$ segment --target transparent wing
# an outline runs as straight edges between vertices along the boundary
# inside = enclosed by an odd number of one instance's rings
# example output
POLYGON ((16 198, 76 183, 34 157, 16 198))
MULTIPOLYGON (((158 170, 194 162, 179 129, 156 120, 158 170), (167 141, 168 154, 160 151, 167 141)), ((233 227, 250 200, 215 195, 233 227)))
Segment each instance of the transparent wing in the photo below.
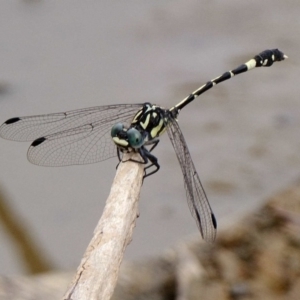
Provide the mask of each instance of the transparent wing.
POLYGON ((50 166, 62 166, 76 164, 85 164, 98 162, 107 159, 116 155, 116 149, 114 144, 111 139, 110 132, 112 126, 116 123, 120 122, 130 124, 133 117, 142 104, 121 104, 117 105, 111 105, 88 108, 61 113, 14 118, 7 120, 0 128, 0 136, 7 139, 18 141, 33 141, 28 151, 28 157, 29 161, 37 165, 50 166))
POLYGON ((198 227, 200 231, 202 238, 208 242, 214 242, 216 235, 216 231, 217 225, 215 217, 211 208, 197 172, 194 165, 190 154, 183 135, 177 122, 174 118, 168 125, 167 130, 168 134, 175 151, 182 170, 186 192, 188 204, 192 215, 196 221, 198 227))

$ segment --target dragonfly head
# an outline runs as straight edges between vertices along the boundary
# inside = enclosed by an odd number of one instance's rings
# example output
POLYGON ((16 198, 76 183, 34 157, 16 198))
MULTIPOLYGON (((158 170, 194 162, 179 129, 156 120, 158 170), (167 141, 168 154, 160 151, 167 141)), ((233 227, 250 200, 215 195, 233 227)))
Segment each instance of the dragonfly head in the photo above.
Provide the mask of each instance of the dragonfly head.
POLYGON ((118 147, 127 149, 130 147, 136 149, 140 148, 144 143, 144 139, 141 134, 137 129, 133 128, 127 128, 121 123, 117 123, 112 127, 111 132, 111 136, 113 140, 118 147))

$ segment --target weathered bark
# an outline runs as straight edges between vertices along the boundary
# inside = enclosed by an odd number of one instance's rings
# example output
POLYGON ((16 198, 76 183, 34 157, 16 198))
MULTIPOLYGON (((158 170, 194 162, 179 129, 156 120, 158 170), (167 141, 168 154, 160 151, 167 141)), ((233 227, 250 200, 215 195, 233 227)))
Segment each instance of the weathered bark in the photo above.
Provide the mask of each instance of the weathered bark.
MULTIPOLYGON (((75 276, 70 286, 63 299, 82 300, 94 300, 99 299, 103 300, 110 299, 113 293, 117 280, 120 267, 126 246, 131 242, 133 230, 138 213, 138 203, 142 182, 144 165, 133 162, 126 162, 119 165, 114 181, 101 218, 94 232, 94 235, 86 251, 75 276)), ((132 158, 138 160, 140 156, 136 155, 132 158)), ((130 156, 126 155, 123 160, 127 160, 130 156)))

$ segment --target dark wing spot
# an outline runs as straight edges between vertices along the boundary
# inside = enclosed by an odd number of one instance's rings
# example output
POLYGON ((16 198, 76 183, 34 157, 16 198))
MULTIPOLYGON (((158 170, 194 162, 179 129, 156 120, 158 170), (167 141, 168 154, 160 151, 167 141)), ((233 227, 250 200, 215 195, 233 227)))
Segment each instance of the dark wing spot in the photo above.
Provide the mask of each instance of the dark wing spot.
POLYGON ((42 138, 39 138, 33 141, 31 145, 33 147, 35 147, 39 145, 45 141, 47 139, 44 137, 40 137, 42 138))
POLYGON ((18 122, 20 120, 22 120, 18 117, 14 117, 16 118, 12 118, 6 121, 5 124, 10 124, 18 122))
POLYGON ((195 211, 199 226, 198 224, 198 228, 199 227, 202 238, 204 238, 204 235, 203 230, 201 224, 200 216, 197 210, 195 208, 195 211))
POLYGON ((200 220, 200 216, 197 210, 195 209, 196 216, 199 223, 200 224, 201 224, 200 220))
POLYGON ((217 222, 215 217, 213 213, 211 215, 213 225, 216 230, 217 227, 217 222))

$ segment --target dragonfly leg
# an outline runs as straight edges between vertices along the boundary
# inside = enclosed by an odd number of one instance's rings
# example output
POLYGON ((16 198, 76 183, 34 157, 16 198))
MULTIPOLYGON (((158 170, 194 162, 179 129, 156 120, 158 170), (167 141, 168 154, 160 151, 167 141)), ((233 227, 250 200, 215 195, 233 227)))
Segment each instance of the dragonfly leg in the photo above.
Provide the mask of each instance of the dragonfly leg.
POLYGON ((117 146, 117 156, 119 160, 118 164, 116 165, 116 169, 117 169, 122 160, 120 152, 121 152, 119 148, 117 146))
POLYGON ((146 158, 152 163, 149 166, 145 167, 144 171, 145 171, 144 179, 145 178, 149 176, 152 175, 157 172, 160 168, 160 164, 159 166, 157 158, 153 155, 147 150, 148 151, 144 154, 148 157, 146 158), (155 168, 155 169, 148 173, 147 172, 146 170, 152 167, 153 165, 155 168))
POLYGON ((158 145, 159 141, 160 140, 158 140, 154 142, 152 147, 147 151, 152 152, 153 149, 158 145))
POLYGON ((140 161, 133 159, 129 159, 126 161, 131 161, 142 164, 147 164, 150 160, 151 164, 150 165, 144 168, 145 174, 143 178, 147 177, 157 172, 160 168, 160 166, 156 157, 150 153, 150 150, 153 150, 153 148, 158 144, 158 140, 151 149, 149 150, 144 147, 139 148, 138 151, 138 152, 143 160, 144 161, 140 161), (153 166, 156 168, 154 170, 148 173, 145 171, 148 169, 153 166))

